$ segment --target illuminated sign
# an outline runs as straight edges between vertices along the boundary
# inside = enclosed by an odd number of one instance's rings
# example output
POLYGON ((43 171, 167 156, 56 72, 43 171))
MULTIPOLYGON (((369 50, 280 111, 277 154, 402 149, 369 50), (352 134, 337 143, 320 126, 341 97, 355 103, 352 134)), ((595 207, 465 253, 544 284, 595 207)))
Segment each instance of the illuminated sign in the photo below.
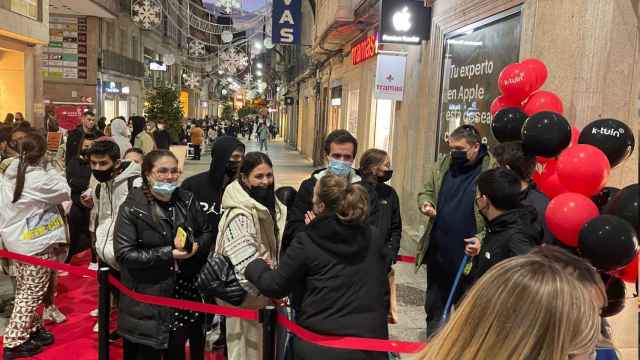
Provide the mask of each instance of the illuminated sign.
POLYGON ((361 41, 356 44, 352 47, 351 52, 352 64, 356 65, 364 61, 373 57, 377 54, 378 50, 377 34, 373 34, 368 36, 361 41))
POLYGON ((155 71, 166 71, 167 69, 167 65, 161 63, 155 62, 150 62, 149 65, 150 70, 155 71))
POLYGON ((431 23, 431 7, 425 7, 423 0, 384 0, 382 3, 380 17, 380 37, 379 41, 383 43, 420 44, 422 40, 428 40, 431 23))

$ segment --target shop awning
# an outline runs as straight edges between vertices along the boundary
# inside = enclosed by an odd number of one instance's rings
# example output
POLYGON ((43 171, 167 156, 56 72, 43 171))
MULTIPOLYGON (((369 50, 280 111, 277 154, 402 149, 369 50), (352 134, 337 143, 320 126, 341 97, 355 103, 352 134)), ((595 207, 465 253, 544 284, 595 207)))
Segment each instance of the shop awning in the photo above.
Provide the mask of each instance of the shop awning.
POLYGON ((65 14, 69 15, 92 16, 111 19, 115 19, 117 15, 118 5, 114 0, 94 0, 96 1, 89 0, 81 1, 71 0, 50 0, 49 5, 50 14, 65 14))

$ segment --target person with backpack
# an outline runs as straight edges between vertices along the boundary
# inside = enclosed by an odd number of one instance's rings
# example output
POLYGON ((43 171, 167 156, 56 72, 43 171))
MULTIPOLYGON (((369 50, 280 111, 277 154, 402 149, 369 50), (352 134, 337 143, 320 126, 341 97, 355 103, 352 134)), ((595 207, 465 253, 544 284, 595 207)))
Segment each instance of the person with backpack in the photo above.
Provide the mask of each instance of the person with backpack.
MULTIPOLYGON (((56 260, 61 247, 67 247, 66 222, 62 203, 70 200, 70 189, 65 178, 54 169, 43 165, 47 145, 45 139, 38 133, 32 131, 25 133, 23 138, 19 141, 12 140, 9 145, 19 156, 16 160, 12 161, 0 179, 0 205, 3 210, 0 214, 0 237, 5 248, 9 251, 46 260, 56 260)), ((44 300, 51 281, 52 269, 16 261, 12 263, 13 272, 17 280, 15 295, 15 304, 8 324, 4 333, 3 345, 4 359, 14 359, 32 356, 42 351, 43 346, 51 345, 54 341, 53 335, 45 330, 37 310, 44 300)))
MULTIPOLYGON (((81 201, 85 207, 94 208, 96 221, 95 226, 95 247, 99 260, 114 270, 118 270, 119 266, 115 258, 113 241, 114 237, 114 229, 119 208, 133 188, 142 186, 141 171, 140 165, 134 162, 122 161, 120 157, 120 150, 117 144, 110 138, 102 137, 95 141, 88 153, 89 160, 92 174, 98 182, 93 192, 85 191, 81 196, 81 201)), ((93 310, 90 315, 97 317, 97 311, 93 310)), ((97 332, 97 323, 93 330, 97 332)))

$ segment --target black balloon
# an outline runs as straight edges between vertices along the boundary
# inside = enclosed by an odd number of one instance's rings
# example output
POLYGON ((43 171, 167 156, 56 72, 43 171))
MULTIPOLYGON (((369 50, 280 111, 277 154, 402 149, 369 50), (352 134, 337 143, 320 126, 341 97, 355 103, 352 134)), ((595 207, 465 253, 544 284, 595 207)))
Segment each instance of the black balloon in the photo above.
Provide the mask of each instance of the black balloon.
POLYGON ((604 152, 608 159, 612 168, 616 166, 628 158, 633 151, 635 146, 635 140, 632 130, 624 123, 615 119, 600 119, 592 122, 582 129, 578 142, 582 144, 589 144, 597 147, 604 152))
POLYGON ((562 115, 552 112, 540 112, 533 115, 527 119, 522 129, 522 135, 523 147, 526 153, 548 158, 555 157, 563 150, 568 147, 571 141, 571 127, 568 121, 562 115))
POLYGON ((521 110, 517 108, 504 108, 495 114, 492 121, 491 127, 494 137, 500 142, 516 141, 521 140, 522 132, 522 128, 528 116, 521 110))
POLYGON ((593 266, 602 271, 610 271, 619 269, 630 263, 637 254, 638 246, 638 241, 636 233, 632 226, 624 219, 611 215, 601 215, 587 222, 580 230, 578 242, 578 250, 581 256, 590 261, 593 266))
POLYGON ((616 315, 622 311, 625 305, 626 289, 624 282, 620 279, 614 276, 604 273, 600 273, 605 286, 607 297, 607 305, 602 309, 601 314, 602 317, 608 317, 616 315))
POLYGON ((604 187, 600 192, 592 197, 592 201, 593 201, 601 212, 611 200, 620 190, 620 189, 613 187, 604 187))
POLYGON ((634 184, 626 187, 619 192, 610 199, 609 203, 604 212, 613 215, 620 217, 628 221, 634 228, 637 234, 640 234, 640 184, 634 184))

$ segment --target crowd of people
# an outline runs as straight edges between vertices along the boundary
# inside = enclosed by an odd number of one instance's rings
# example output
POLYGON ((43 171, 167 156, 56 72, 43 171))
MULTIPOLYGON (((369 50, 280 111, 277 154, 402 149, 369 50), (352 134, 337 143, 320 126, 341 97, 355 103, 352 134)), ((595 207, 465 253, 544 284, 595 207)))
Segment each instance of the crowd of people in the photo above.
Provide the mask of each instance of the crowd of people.
MULTIPOLYGON (((334 130, 323 139, 327 167, 314 171, 297 190, 277 187, 272 160, 265 152, 246 152, 245 145, 235 136, 256 134, 262 151, 275 131, 260 121, 220 124, 195 122, 184 126, 180 136, 196 146, 194 158, 198 159, 207 139, 211 139, 211 164, 209 170, 182 180, 178 157, 170 151, 165 122, 145 121, 143 117, 117 118, 107 123, 86 112, 79 127, 69 132, 58 149, 48 148, 45 132, 32 128, 24 119, 0 130, 0 207, 0 235, 4 249, 48 260, 65 261, 90 247, 94 257, 90 267, 108 266, 124 285, 140 293, 252 309, 275 303, 290 308, 297 324, 319 334, 388 339, 388 324, 396 321, 392 310, 390 279, 403 235, 399 196, 389 183, 394 174, 390 156, 381 149, 368 149, 358 158, 358 141, 346 130, 334 130), (199 285, 204 275, 221 270, 220 261, 232 269, 233 295, 220 288, 214 299, 203 294, 199 285)), ((418 247, 416 266, 427 265, 426 326, 430 344, 418 359, 591 359, 598 346, 612 348, 600 310, 607 302, 602 281, 592 266, 559 246, 543 224, 547 200, 530 181, 535 161, 518 142, 500 144, 489 151, 474 126, 464 125, 451 133, 448 142, 451 152, 437 161, 418 196, 418 207, 428 224, 418 247), (453 285, 461 263, 464 269, 459 286, 453 285)), ((206 331, 212 324, 204 314, 141 303, 121 294, 114 301, 118 309, 118 326, 112 337, 123 337, 125 359, 183 359, 204 360, 206 331)), ((61 323, 65 316, 55 307, 56 273, 45 268, 12 261, 6 270, 15 281, 15 301, 3 342, 5 359, 33 356, 55 341, 36 310, 44 303, 44 317, 61 323)), ((259 323, 227 317, 218 344, 229 360, 260 359, 263 341, 259 323)), ((372 351, 334 349, 315 345, 294 337, 283 345, 286 359, 388 359, 390 354, 372 351)), ((58 131, 49 123, 49 132, 58 131)))

